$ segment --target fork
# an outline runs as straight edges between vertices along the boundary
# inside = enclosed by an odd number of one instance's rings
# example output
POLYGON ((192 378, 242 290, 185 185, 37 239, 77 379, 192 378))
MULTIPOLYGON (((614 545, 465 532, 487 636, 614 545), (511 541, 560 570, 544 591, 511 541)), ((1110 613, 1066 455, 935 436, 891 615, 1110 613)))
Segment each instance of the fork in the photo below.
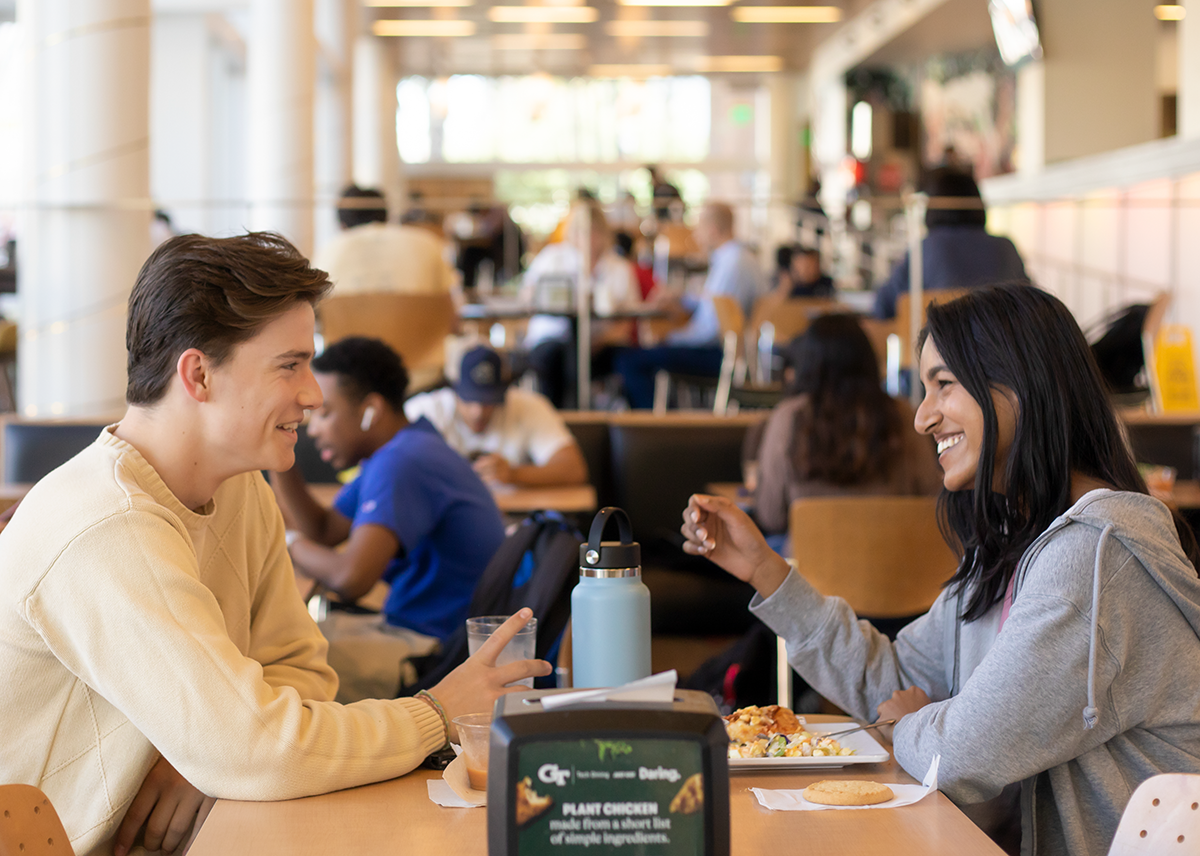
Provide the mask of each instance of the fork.
POLYGON ((890 725, 892 725, 898 720, 894 719, 887 719, 878 721, 874 723, 842 731, 832 732, 823 732, 818 735, 824 737, 840 738, 846 735, 890 725))

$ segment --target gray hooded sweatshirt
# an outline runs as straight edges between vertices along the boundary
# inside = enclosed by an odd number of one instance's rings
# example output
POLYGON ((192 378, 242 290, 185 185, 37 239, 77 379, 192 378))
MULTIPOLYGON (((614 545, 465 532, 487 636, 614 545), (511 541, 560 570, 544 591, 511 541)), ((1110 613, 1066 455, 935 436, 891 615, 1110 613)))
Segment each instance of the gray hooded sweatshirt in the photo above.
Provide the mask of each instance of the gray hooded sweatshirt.
POLYGON ((855 616, 843 599, 822 597, 794 571, 770 598, 754 597, 750 609, 787 641, 789 662, 812 686, 853 715, 873 721, 877 706, 899 689, 920 686, 934 702, 906 717, 894 729, 894 752, 900 765, 919 780, 935 754, 940 754, 939 786, 951 799, 964 806, 995 798, 1008 784, 1021 783, 1022 854, 1092 856, 1106 853, 1131 792, 1146 778, 1164 772, 1200 772, 1200 580, 1181 549, 1169 510, 1151 496, 1098 489, 1085 495, 1037 538, 1020 560, 1011 610, 1001 631, 999 604, 977 622, 962 622, 963 598, 944 591, 929 612, 901 631, 894 643, 855 616))

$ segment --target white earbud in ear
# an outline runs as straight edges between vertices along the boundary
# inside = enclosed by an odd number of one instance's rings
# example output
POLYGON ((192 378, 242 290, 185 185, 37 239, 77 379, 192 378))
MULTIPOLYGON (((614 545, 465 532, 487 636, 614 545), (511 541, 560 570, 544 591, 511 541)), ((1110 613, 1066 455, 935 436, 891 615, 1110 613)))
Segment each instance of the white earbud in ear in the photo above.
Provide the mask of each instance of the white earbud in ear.
POLYGON ((360 426, 362 431, 368 431, 373 423, 375 415, 375 407, 368 406, 364 411, 362 420, 360 426))

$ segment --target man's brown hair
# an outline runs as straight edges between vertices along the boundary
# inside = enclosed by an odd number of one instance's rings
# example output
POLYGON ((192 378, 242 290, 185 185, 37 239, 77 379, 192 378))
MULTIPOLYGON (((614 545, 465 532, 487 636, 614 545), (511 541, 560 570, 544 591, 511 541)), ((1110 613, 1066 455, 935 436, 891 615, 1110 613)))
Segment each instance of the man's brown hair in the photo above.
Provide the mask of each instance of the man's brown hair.
POLYGON ((253 337, 263 327, 301 301, 315 305, 332 286, 326 273, 313 267, 288 240, 275 233, 260 232, 225 238, 185 235, 174 237, 159 246, 144 263, 129 299, 126 343, 128 352, 126 401, 132 405, 155 405, 166 393, 179 356, 190 347, 200 349, 216 366, 226 362, 235 346, 253 337))

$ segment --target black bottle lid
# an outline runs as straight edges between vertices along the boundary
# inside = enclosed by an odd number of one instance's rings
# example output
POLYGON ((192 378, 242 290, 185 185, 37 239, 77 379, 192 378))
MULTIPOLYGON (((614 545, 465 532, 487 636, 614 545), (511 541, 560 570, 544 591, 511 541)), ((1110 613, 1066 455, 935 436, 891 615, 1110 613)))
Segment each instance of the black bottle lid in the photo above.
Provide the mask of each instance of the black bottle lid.
POLYGON ((632 576, 640 574, 640 545, 632 539, 632 528, 626 513, 618 507, 605 507, 598 512, 592 522, 587 542, 580 546, 580 570, 582 576, 632 576), (605 529, 610 519, 616 519, 620 541, 601 541, 605 529), (598 573, 605 572, 625 571, 627 573, 598 573))

